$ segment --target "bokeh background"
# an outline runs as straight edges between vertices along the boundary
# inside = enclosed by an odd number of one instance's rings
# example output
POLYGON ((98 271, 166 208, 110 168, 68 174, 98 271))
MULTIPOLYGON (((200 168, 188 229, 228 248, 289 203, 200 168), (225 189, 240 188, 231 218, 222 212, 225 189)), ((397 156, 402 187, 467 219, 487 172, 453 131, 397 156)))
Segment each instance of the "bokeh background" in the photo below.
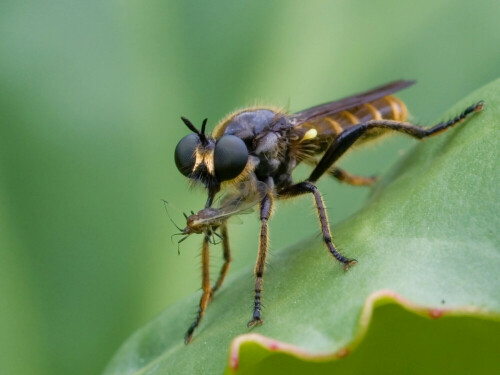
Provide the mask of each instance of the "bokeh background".
MULTIPOLYGON (((179 119, 182 114, 198 124, 207 116, 211 127, 230 110, 257 103, 274 104, 295 111, 400 78, 417 79, 418 84, 401 93, 415 119, 428 125, 457 100, 500 75, 500 1, 430 0, 416 2, 388 1, 156 1, 142 2, 106 1, 65 2, 55 1, 0 1, 0 374, 99 374, 113 353, 128 336, 170 304, 199 290, 200 237, 189 238, 182 244, 180 257, 169 237, 176 232, 165 213, 161 199, 167 199, 182 211, 200 210, 206 197, 200 190, 188 191, 185 178, 176 171, 172 154, 178 140, 188 132, 179 119)), ((279 248, 319 231, 310 201, 306 198, 279 207, 271 224, 272 248, 279 248)), ((385 173, 413 142, 396 136, 369 149, 350 154, 340 163, 352 172, 368 175, 385 173)), ((356 212, 370 192, 365 188, 346 187, 326 178, 320 182, 333 223, 356 212)), ((231 226, 234 260, 230 273, 253 266, 256 255, 258 221, 254 214, 243 217, 243 225, 231 226)), ((214 273, 219 263, 220 248, 213 248, 214 273)), ((174 220, 183 225, 182 215, 171 209, 174 220)))

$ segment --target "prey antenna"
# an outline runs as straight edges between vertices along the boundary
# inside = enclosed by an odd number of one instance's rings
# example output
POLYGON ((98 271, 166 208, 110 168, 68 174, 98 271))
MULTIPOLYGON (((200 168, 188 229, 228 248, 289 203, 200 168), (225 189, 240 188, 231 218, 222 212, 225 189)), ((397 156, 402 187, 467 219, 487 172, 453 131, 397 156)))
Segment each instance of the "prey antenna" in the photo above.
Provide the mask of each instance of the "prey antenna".
POLYGON ((204 120, 201 127, 201 131, 200 131, 193 125, 191 121, 186 118, 182 116, 181 115, 181 119, 188 128, 192 131, 199 136, 202 145, 206 146, 208 143, 207 136, 206 138, 205 132, 206 124, 208 119, 206 117, 204 120))
POLYGON ((164 203, 164 207, 168 217, 173 224, 178 230, 182 232, 183 231, 173 220, 169 214, 167 207, 168 203, 169 204, 167 200, 162 199, 162 200, 164 203))

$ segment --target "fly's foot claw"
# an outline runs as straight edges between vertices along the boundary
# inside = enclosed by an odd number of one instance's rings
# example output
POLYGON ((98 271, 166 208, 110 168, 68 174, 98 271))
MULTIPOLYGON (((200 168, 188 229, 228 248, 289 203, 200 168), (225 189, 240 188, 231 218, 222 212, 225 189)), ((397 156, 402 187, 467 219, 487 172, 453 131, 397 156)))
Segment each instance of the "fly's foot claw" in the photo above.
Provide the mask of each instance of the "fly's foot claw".
POLYGON ((357 260, 355 259, 351 259, 344 263, 344 267, 343 265, 344 271, 350 270, 348 269, 350 268, 356 264, 357 264, 357 260))
POLYGON ((192 341, 194 330, 194 328, 190 327, 186 333, 184 337, 184 342, 186 345, 190 343, 192 341))
POLYGON ((259 317, 254 317, 252 320, 247 323, 247 327, 251 328, 257 325, 261 325, 263 324, 263 320, 259 317))
POLYGON ((474 106, 474 110, 475 112, 479 112, 482 111, 485 103, 482 99, 481 101, 480 101, 474 106))
POLYGON ((378 176, 371 176, 369 177, 361 177, 359 183, 360 186, 371 186, 377 182, 378 182, 379 178, 378 176))

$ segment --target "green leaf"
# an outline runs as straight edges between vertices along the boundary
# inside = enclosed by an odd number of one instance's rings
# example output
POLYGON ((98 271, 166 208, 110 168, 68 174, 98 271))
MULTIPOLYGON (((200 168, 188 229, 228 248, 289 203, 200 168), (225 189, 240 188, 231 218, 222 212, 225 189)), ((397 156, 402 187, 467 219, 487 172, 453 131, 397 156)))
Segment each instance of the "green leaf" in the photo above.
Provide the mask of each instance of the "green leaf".
POLYGON ((199 298, 198 294, 169 308, 153 321, 134 334, 122 347, 108 366, 105 374, 136 374, 223 373, 294 373, 304 372, 325 373, 407 372, 415 365, 419 372, 490 373, 499 372, 497 339, 500 335, 500 215, 499 199, 500 173, 500 79, 467 97, 441 118, 446 119, 462 111, 465 107, 482 99, 486 101, 485 110, 454 129, 420 143, 375 188, 370 200, 363 210, 333 229, 334 239, 345 255, 358 259, 358 264, 347 272, 327 253, 318 235, 271 254, 264 280, 264 325, 248 330, 245 325, 251 316, 253 281, 251 264, 245 271, 230 277, 212 302, 191 344, 184 345, 183 336, 199 298))

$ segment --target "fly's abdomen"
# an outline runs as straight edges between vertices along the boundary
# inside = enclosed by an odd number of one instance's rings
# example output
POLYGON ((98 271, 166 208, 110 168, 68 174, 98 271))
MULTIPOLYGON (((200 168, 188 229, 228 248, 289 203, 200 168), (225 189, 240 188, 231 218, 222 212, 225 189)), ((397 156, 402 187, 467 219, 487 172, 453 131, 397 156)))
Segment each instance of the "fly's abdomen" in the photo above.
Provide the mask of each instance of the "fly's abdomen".
MULTIPOLYGON (((328 144, 344 130, 354 125, 372 120, 388 120, 405 121, 407 116, 407 110, 405 104, 397 98, 391 95, 339 112, 332 115, 312 120, 298 126, 299 142, 304 142, 309 141, 322 144, 328 144)), ((357 143, 361 143, 375 138, 384 133, 384 130, 376 130, 365 134, 357 143)))

